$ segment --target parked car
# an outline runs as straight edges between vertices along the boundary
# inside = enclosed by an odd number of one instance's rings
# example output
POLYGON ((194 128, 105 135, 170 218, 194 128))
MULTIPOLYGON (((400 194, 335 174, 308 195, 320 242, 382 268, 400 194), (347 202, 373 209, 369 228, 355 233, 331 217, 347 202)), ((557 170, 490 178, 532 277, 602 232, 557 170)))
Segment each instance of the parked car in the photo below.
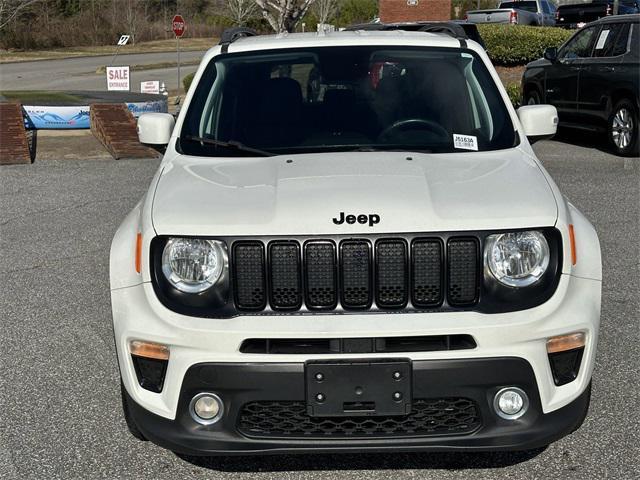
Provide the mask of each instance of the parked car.
MULTIPOLYGON (((591 0, 593 1, 562 5, 557 8, 556 13, 556 26, 567 28, 580 28, 588 23, 614 14, 614 0, 591 0)), ((619 0, 618 15, 640 13, 640 0, 619 0)))
POLYGON ((606 132, 613 149, 620 155, 633 155, 638 153, 640 77, 640 14, 608 17, 587 25, 576 33, 559 49, 550 48, 545 51, 544 58, 528 64, 522 78, 523 103, 530 104, 548 103, 557 107, 561 125, 585 130, 606 132))
POLYGON ((558 112, 550 105, 524 106, 515 111, 483 47, 451 32, 355 31, 259 36, 233 30, 204 55, 177 119, 167 114, 144 114, 137 120, 141 143, 166 146, 164 157, 146 195, 122 223, 111 245, 110 276, 115 342, 121 377, 124 414, 132 434, 181 453, 211 455, 319 452, 512 450, 537 448, 575 431, 587 414, 599 328, 602 272, 599 239, 592 225, 562 194, 536 157, 530 142, 555 134, 558 112), (321 82, 320 97, 306 97, 308 81, 321 82), (390 65, 381 78, 375 66, 390 65))
POLYGON ((532 25, 543 26, 552 26, 556 24, 555 6, 551 1, 543 0, 525 0, 521 1, 511 1, 501 2, 497 9, 474 10, 466 12, 465 19, 470 23, 487 23, 510 24, 532 25))

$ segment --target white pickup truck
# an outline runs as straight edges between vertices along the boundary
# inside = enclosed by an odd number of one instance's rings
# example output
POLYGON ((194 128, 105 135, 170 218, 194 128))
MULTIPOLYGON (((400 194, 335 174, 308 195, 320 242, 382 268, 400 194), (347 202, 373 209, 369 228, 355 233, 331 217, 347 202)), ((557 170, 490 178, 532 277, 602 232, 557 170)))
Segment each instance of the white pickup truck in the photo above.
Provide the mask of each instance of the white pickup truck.
POLYGON ((555 15, 556 7, 551 1, 543 0, 525 0, 523 1, 511 1, 501 2, 497 9, 478 10, 468 11, 465 17, 468 22, 477 24, 482 23, 516 24, 542 26, 555 26, 555 15))

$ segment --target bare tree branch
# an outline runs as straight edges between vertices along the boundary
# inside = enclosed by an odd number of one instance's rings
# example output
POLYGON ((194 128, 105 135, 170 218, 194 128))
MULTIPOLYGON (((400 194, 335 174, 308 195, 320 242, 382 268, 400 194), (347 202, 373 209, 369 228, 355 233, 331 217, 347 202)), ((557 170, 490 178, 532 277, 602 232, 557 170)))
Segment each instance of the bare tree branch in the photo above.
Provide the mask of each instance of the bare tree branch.
POLYGON ((334 17, 337 12, 338 3, 337 0, 316 0, 313 6, 313 10, 318 19, 318 23, 322 24, 326 24, 330 19, 334 17))
POLYGON ((240 26, 245 25, 249 19, 255 16, 258 6, 254 0, 227 0, 226 7, 227 16, 233 20, 235 26, 240 26))
POLYGON ((309 8, 316 0, 254 0, 258 6, 264 18, 266 19, 273 30, 278 33, 294 31, 297 25, 307 12, 309 8))
POLYGON ((43 0, 0 0, 0 31, 9 23, 19 14, 21 10, 43 0))

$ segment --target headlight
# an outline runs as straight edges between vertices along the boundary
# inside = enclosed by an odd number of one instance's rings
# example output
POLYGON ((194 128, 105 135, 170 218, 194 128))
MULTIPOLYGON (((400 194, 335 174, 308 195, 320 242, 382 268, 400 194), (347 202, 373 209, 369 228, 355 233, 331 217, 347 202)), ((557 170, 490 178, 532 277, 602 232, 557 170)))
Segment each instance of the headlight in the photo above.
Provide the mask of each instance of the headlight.
POLYGON ((162 258, 162 271, 167 280, 178 290, 188 293, 197 293, 205 291, 216 283, 220 277, 225 263, 225 253, 219 242, 208 240, 192 238, 170 238, 164 248, 162 258))
POLYGON ((550 256, 549 245, 544 235, 537 231, 524 231, 491 235, 487 237, 485 249, 485 268, 489 269, 492 275, 502 284, 513 287, 525 287, 536 283, 543 275, 549 266, 550 256))

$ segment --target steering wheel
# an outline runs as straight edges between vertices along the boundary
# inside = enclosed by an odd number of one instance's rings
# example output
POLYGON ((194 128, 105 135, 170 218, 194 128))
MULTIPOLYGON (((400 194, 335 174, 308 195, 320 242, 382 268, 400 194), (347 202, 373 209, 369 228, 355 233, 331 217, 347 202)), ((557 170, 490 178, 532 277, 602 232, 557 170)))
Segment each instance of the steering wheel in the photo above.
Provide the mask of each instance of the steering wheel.
POLYGON ((400 120, 385 128, 378 137, 378 139, 385 139, 389 137, 397 131, 411 129, 424 129, 429 130, 443 137, 448 137, 449 135, 448 131, 435 121, 424 119, 413 118, 411 119, 400 120), (410 128, 412 127, 418 127, 416 128, 410 128))

